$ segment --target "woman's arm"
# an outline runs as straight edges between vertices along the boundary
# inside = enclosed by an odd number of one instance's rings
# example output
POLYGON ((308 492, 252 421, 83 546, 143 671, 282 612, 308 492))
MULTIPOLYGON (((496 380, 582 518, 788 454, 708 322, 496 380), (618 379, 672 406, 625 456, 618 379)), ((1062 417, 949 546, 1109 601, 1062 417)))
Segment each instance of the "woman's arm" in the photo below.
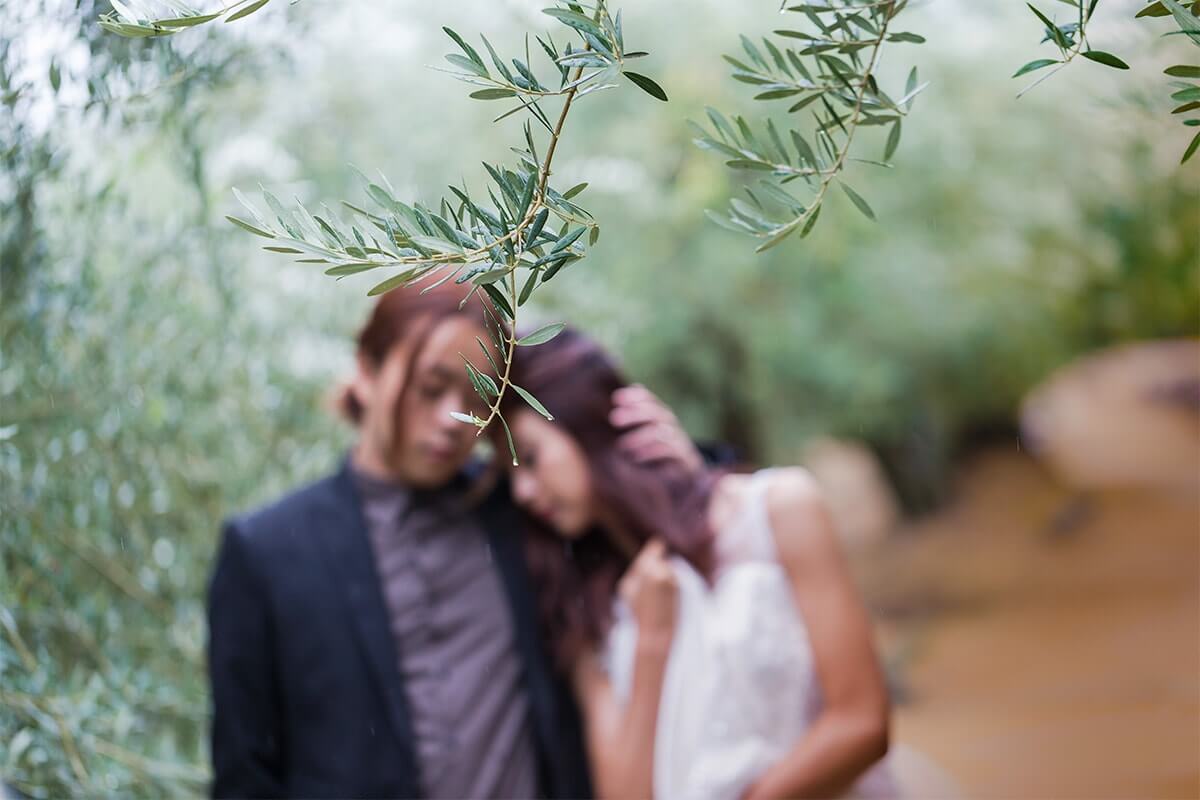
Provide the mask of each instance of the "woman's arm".
POLYGON ((596 653, 588 653, 578 660, 573 671, 573 684, 584 715, 587 747, 598 797, 628 800, 652 797, 655 732, 662 688, 674 627, 677 602, 677 589, 673 572, 660 542, 651 542, 642 551, 623 579, 619 590, 639 623, 630 695, 626 703, 620 704, 596 653))
POLYGON ((785 470, 774 477, 768 491, 768 509, 780 557, 792 583, 793 595, 808 630, 823 698, 822 711, 803 737, 781 761, 769 769, 747 793, 745 798, 832 797, 850 786, 863 772, 886 753, 888 745, 889 703, 885 682, 872 641, 870 623, 841 552, 837 535, 815 482, 803 470, 785 470))

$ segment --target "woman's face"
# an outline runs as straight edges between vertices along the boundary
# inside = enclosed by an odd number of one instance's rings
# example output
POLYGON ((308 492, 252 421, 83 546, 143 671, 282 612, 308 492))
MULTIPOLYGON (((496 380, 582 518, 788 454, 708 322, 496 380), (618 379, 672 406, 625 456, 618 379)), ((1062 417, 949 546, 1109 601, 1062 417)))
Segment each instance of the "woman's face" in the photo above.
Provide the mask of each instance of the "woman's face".
POLYGON ((591 526, 594 516, 590 468, 584 451, 578 442, 562 428, 532 410, 522 409, 511 416, 511 426, 519 462, 512 472, 512 489, 514 501, 525 510, 553 528, 558 534, 567 538, 578 538, 591 526))

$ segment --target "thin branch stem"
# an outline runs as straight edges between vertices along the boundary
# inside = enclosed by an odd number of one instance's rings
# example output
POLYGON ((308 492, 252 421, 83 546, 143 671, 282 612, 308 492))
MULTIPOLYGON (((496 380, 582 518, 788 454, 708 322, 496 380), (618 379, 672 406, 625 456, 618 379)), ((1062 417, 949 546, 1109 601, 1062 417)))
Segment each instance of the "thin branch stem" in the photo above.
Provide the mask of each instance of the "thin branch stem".
POLYGON ((120 565, 107 558, 81 549, 65 537, 51 530, 51 535, 64 547, 82 560, 130 597, 141 602, 150 610, 166 622, 170 620, 170 609, 161 598, 144 589, 138 581, 120 565))
POLYGON ((864 98, 869 84, 869 78, 876 65, 881 45, 886 35, 887 28, 893 16, 890 10, 896 0, 885 0, 889 9, 881 25, 880 33, 872 49, 867 69, 858 90, 852 115, 845 128, 845 139, 836 159, 821 183, 812 201, 804 212, 789 222, 773 230, 769 235, 771 241, 759 246, 756 250, 760 251, 797 228, 803 226, 820 207, 826 193, 843 167, 855 134, 859 126, 858 121, 862 114, 864 98))
POLYGON ((22 694, 0 691, 0 702, 7 707, 22 710, 33 719, 44 725, 45 720, 38 717, 37 711, 47 715, 54 723, 57 730, 69 763, 77 781, 81 784, 80 788, 85 788, 92 781, 84 765, 74 737, 63 716, 51 701, 45 698, 22 694))
POLYGON ((37 661, 32 652, 21 636, 15 622, 8 613, 0 614, 0 620, 3 624, 5 632, 20 657, 25 668, 31 674, 35 672, 37 667, 37 661))
POLYGON ((97 752, 123 764, 146 776, 164 780, 182 780, 195 783, 202 783, 208 780, 209 776, 207 771, 188 764, 167 762, 146 757, 94 735, 88 734, 86 738, 87 743, 97 752))
POLYGON ((1037 86, 1042 82, 1046 80, 1067 66, 1070 61, 1064 61, 1056 67, 1041 76, 1016 94, 1017 100, 1037 86))
MULTIPOLYGON (((539 168, 538 184, 534 192, 534 197, 525 216, 519 225, 515 226, 512 234, 521 235, 544 204, 546 190, 553 160, 565 121, 579 87, 575 86, 566 93, 564 103, 551 135, 546 154, 539 168)), ((515 354, 516 340, 516 322, 515 317, 508 327, 505 344, 506 349, 503 371, 497 397, 490 405, 488 417, 480 424, 477 435, 481 435, 486 428, 499 414, 502 401, 508 386, 511 386, 511 366, 515 354)), ((515 274, 516 264, 510 264, 510 268, 507 276, 514 317, 517 309, 517 292, 515 274)), ((576 68, 571 84, 577 80, 583 69, 582 65, 576 68)), ((516 243, 523 244, 519 237, 516 243)))
POLYGON ((90 783, 90 777, 84 765, 73 735, 64 718, 58 710, 52 708, 46 710, 52 715, 58 728, 61 739, 70 764, 77 780, 83 785, 90 783))
POLYGON ((1067 66, 1081 53, 1083 48, 1087 44, 1086 29, 1085 31, 1086 22, 1083 17, 1083 4, 1084 0, 1080 0, 1080 19, 1078 28, 1076 32, 1076 40, 1072 48, 1068 49, 1063 48, 1055 42, 1062 57, 1061 63, 1057 66, 1039 77, 1015 95, 1018 99, 1067 66))

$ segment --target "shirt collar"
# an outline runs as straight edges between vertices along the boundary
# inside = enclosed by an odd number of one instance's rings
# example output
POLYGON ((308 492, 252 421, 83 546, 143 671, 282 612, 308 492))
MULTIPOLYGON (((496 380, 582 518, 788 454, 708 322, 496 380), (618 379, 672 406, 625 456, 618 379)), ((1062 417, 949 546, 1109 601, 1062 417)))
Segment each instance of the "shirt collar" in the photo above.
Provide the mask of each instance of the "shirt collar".
POLYGON ((474 465, 470 464, 460 471, 445 485, 431 489, 417 489, 401 482, 370 475, 356 467, 351 459, 347 459, 348 469, 362 500, 365 505, 395 506, 397 518, 410 508, 416 506, 465 504, 467 494, 473 482, 474 465))

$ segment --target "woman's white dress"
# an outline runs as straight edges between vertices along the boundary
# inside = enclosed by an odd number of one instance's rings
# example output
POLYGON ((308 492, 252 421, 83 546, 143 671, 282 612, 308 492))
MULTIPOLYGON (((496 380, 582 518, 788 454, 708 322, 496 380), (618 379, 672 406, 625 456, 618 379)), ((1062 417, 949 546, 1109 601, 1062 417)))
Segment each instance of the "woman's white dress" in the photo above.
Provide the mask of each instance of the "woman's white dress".
MULTIPOLYGON (((788 576, 779 560, 769 520, 766 496, 769 471, 761 471, 751 477, 747 500, 733 523, 716 535, 716 571, 712 587, 681 557, 672 559, 679 585, 679 618, 668 661, 656 729, 654 764, 654 789, 657 800, 735 800, 768 768, 782 759, 800 739, 821 710, 821 694, 806 626, 794 601, 788 576)), ((629 611, 618 599, 613 624, 604 649, 604 660, 618 698, 629 697, 638 629, 629 611)), ((890 798, 898 795, 885 760, 862 776, 847 797, 890 798)))

